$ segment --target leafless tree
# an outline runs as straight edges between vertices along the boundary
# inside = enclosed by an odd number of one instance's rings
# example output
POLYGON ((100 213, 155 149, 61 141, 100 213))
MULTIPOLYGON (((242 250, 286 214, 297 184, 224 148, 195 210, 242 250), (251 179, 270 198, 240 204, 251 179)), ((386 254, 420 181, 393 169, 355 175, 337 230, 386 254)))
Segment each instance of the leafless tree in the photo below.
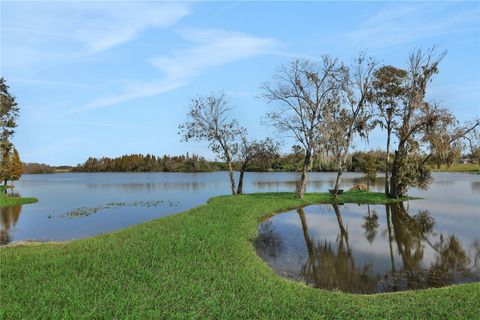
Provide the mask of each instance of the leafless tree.
POLYGON ((331 102, 333 92, 341 85, 342 67, 338 61, 327 56, 323 56, 319 64, 308 60, 296 60, 287 65, 281 66, 274 77, 276 84, 266 83, 262 86, 263 91, 262 96, 269 102, 278 102, 278 109, 266 115, 266 123, 283 133, 288 133, 302 145, 305 151, 301 177, 297 187, 296 193, 298 197, 302 198, 305 192, 307 180, 307 174, 311 167, 316 145, 323 139, 324 131, 321 127, 324 121, 323 116, 323 111, 331 102))
POLYGON ((369 121, 371 117, 368 107, 368 98, 371 88, 372 80, 376 65, 376 62, 371 58, 367 58, 362 52, 354 61, 351 66, 342 68, 343 73, 341 90, 334 90, 334 99, 328 105, 324 115, 325 127, 328 129, 325 131, 328 150, 330 151, 336 160, 337 175, 334 190, 333 197, 337 195, 341 181, 342 174, 345 169, 350 149, 355 135, 367 139, 369 128, 369 121))
POLYGON ((232 108, 224 94, 212 94, 202 97, 198 97, 191 100, 190 108, 187 114, 187 121, 179 126, 180 132, 183 141, 195 140, 198 141, 207 141, 211 150, 227 163, 228 167, 232 194, 236 194, 235 183, 235 178, 233 172, 233 160, 238 148, 238 141, 244 130, 235 119, 230 119, 230 112, 232 108))

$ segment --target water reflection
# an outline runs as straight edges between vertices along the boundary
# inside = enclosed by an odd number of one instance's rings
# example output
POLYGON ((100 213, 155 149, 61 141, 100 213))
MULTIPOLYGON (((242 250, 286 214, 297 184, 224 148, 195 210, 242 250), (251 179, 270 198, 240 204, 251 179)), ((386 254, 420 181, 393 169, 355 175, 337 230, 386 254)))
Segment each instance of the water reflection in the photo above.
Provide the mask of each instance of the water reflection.
POLYGON ((415 214, 409 214, 403 203, 383 206, 360 206, 353 210, 336 205, 311 206, 277 216, 261 224, 259 228, 259 238, 263 246, 257 246, 258 253, 278 273, 297 280, 301 280, 314 287, 356 293, 373 293, 446 286, 451 284, 475 281, 480 281, 480 240, 472 241, 471 251, 467 250, 458 236, 435 231, 435 221, 428 210, 420 210, 415 214), (381 208, 385 213, 385 219, 380 219, 378 212, 381 208), (359 217, 359 213, 363 210, 367 213, 359 217), (299 219, 292 219, 296 213, 299 219), (280 234, 276 229, 284 230, 280 234), (309 215, 304 212, 309 209, 309 215), (270 243, 276 244, 270 247, 270 243))
MULTIPOLYGON (((252 183, 258 191, 286 190, 294 190, 299 179, 292 179, 290 180, 277 181, 267 180, 263 180, 253 181, 252 183)), ((332 186, 335 182, 335 176, 331 176, 326 179, 320 180, 315 180, 314 181, 315 177, 311 177, 313 178, 307 182, 307 190, 326 190, 332 186)), ((343 180, 342 187, 347 188, 347 189, 354 185, 364 183, 363 177, 348 177, 343 180)), ((384 178, 378 178, 375 182, 371 184, 371 190, 382 190, 384 187, 384 178)))
POLYGON ((474 192, 480 193, 480 182, 478 181, 474 181, 472 182, 471 183, 471 190, 474 192))
POLYGON ((339 234, 336 240, 336 248, 327 240, 320 241, 316 243, 310 238, 307 222, 303 208, 297 210, 302 226, 303 233, 308 252, 308 259, 301 269, 305 282, 315 287, 327 289, 338 289, 344 291, 361 292, 365 292, 374 287, 376 281, 372 279, 372 274, 371 265, 365 264, 361 267, 356 266, 349 241, 348 233, 343 223, 339 207, 336 203, 333 207, 338 224, 339 234))
POLYGON ((22 206, 18 205, 17 206, 13 206, 2 208, 0 208, 0 227, 1 225, 0 232, 0 244, 3 245, 9 243, 11 240, 10 233, 14 228, 16 224, 19 219, 22 208, 22 206))
POLYGON ((178 183, 172 182, 166 183, 132 183, 110 184, 101 183, 89 184, 87 186, 88 189, 92 191, 98 191, 104 189, 117 189, 127 191, 144 191, 167 190, 190 191, 197 191, 202 189, 206 187, 206 183, 202 182, 182 182, 178 183))

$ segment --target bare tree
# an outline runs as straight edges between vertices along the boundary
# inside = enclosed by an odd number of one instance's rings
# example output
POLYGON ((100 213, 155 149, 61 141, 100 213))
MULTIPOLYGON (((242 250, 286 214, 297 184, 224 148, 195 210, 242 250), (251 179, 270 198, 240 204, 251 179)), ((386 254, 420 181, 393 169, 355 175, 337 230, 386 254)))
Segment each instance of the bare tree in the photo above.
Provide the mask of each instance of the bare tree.
POLYGON ((340 186, 342 173, 345 169, 348 158, 350 148, 353 142, 354 136, 358 135, 363 138, 367 138, 369 127, 368 121, 372 117, 367 107, 369 95, 376 63, 372 58, 368 58, 361 52, 350 67, 343 67, 342 87, 339 91, 334 90, 335 96, 324 113, 325 125, 328 130, 325 130, 328 151, 333 155, 336 160, 337 175, 334 190, 333 196, 336 197, 340 186))
POLYGON ((238 139, 245 130, 240 126, 237 120, 229 118, 232 108, 224 94, 212 94, 202 97, 198 97, 191 100, 190 108, 187 114, 187 121, 179 126, 182 141, 196 140, 197 141, 207 141, 211 150, 227 163, 228 167, 232 195, 236 194, 235 184, 235 180, 233 172, 233 159, 238 149, 238 139))
POLYGON ((321 127, 323 120, 323 111, 331 101, 333 91, 337 89, 341 82, 341 67, 336 59, 332 59, 327 56, 323 56, 319 64, 308 60, 296 60, 285 66, 281 66, 274 78, 276 85, 267 82, 262 86, 263 92, 262 96, 269 102, 279 102, 279 109, 266 115, 267 123, 282 133, 289 133, 302 145, 305 151, 301 177, 297 186, 296 195, 302 199, 305 192, 307 180, 307 174, 311 167, 316 145, 322 140, 324 131, 321 127))
POLYGON ((254 139, 250 140, 247 137, 244 133, 239 144, 238 157, 240 172, 237 188, 237 194, 242 194, 243 190, 243 181, 245 172, 249 169, 252 164, 257 163, 263 164, 269 162, 273 159, 279 156, 279 144, 272 139, 271 138, 267 138, 263 140, 258 140, 254 139))

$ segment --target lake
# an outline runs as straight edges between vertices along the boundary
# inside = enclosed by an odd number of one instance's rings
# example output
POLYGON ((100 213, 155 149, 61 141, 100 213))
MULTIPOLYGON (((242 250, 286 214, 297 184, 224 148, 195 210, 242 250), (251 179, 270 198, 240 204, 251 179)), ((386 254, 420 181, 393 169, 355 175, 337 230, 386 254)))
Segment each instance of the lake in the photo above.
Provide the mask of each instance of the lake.
MULTIPOLYGON (((1 244, 21 240, 54 241, 76 239, 112 231, 153 219, 184 211, 204 203, 211 197, 230 193, 227 172, 214 173, 68 173, 44 175, 25 175, 16 184, 16 190, 21 196, 38 198, 39 202, 22 206, 16 206, 1 209, 1 244)), ((448 173, 434 173, 435 181, 427 191, 412 190, 411 195, 424 197, 424 200, 411 201, 409 205, 410 211, 428 210, 436 220, 435 230, 457 235, 466 243, 478 238, 480 222, 480 175, 448 173)), ((245 177, 244 188, 245 193, 264 192, 294 191, 298 173, 247 173, 245 177)), ((335 173, 310 173, 307 192, 324 192, 334 184, 335 173)), ((361 173, 346 173, 342 188, 347 188, 362 181, 361 173)), ((379 191, 384 189, 380 178, 373 189, 379 191)), ((376 207, 379 217, 382 211, 376 207)), ((306 210, 307 221, 310 213, 306 210)), ((354 204, 347 207, 355 208, 354 204)))

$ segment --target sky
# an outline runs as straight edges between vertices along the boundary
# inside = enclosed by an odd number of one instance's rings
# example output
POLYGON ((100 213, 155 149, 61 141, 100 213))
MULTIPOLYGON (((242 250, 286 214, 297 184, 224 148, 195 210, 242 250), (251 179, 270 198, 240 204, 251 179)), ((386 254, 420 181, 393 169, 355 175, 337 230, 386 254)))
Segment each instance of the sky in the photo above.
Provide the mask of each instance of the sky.
MULTIPOLYGON (((300 57, 317 60, 325 53, 348 62, 362 50, 380 63, 404 67, 409 54, 415 48, 427 48, 433 45, 448 52, 429 90, 428 97, 450 108, 461 122, 480 116, 480 2, 189 2, 139 2, 111 1, 103 2, 75 1, 33 2, 1 1, 0 73, 6 80, 21 109, 19 124, 13 141, 25 162, 39 162, 55 165, 75 165, 83 162, 89 157, 116 156, 133 153, 153 154, 157 155, 194 153, 213 159, 207 143, 181 142, 177 126, 184 121, 191 97, 224 91, 235 108, 233 114, 254 138, 279 135, 262 124, 262 116, 278 107, 259 98, 262 83, 271 80, 279 66, 300 57)), ((377 129, 372 134, 368 143, 356 141, 356 150, 383 148, 386 135, 377 129)), ((284 150, 288 151, 294 142, 287 137, 280 137, 284 142, 284 150)))

